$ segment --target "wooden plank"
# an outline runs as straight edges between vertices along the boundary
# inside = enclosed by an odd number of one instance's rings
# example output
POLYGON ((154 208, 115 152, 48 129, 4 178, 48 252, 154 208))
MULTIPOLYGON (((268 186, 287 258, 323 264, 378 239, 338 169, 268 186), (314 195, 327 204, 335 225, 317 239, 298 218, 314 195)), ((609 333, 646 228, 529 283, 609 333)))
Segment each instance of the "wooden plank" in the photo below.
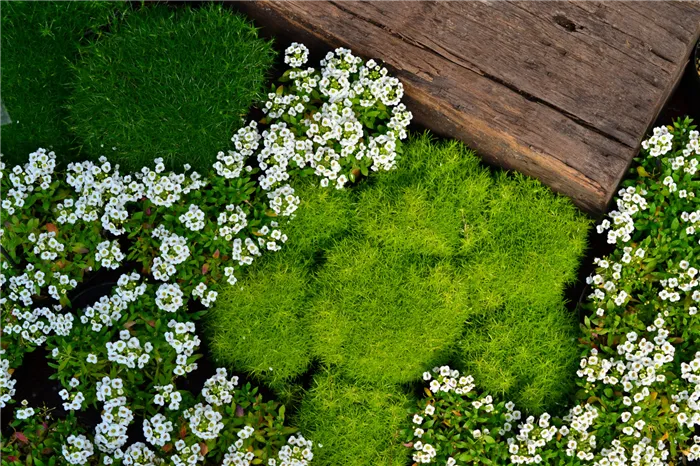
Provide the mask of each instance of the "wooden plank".
POLYGON ((677 83, 700 31, 700 3, 694 2, 356 2, 257 1, 240 3, 239 7, 272 32, 331 47, 344 46, 361 55, 382 59, 405 84, 408 102, 417 122, 443 135, 459 138, 477 150, 488 162, 536 176, 556 190, 572 197, 578 205, 596 214, 604 211, 637 150, 644 135, 677 83))

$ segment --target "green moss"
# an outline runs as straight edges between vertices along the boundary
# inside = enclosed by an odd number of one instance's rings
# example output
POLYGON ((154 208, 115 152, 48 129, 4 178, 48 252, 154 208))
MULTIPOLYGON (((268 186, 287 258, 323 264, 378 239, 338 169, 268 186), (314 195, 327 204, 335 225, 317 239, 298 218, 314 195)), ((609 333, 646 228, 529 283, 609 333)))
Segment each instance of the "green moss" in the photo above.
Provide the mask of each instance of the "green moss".
POLYGON ((248 273, 236 285, 225 288, 217 298, 218 305, 213 308, 207 321, 207 331, 211 339, 210 349, 218 362, 252 374, 273 386, 281 386, 306 370, 311 360, 307 326, 305 320, 307 305, 307 285, 308 277, 305 265, 301 260, 296 260, 290 255, 279 254, 260 260, 248 269, 248 273))
POLYGON ((285 229, 288 239, 285 249, 293 250, 295 255, 312 258, 330 248, 338 239, 342 238, 354 230, 356 222, 354 192, 350 190, 327 189, 319 187, 316 177, 309 179, 300 179, 295 183, 294 188, 301 201, 294 218, 285 229))
POLYGON ((201 170, 206 170, 215 159, 218 151, 227 149, 232 134, 240 126, 252 102, 261 96, 266 76, 273 59, 273 50, 270 42, 258 38, 256 30, 246 19, 219 5, 207 5, 196 9, 185 5, 173 9, 163 6, 146 6, 128 16, 110 35, 81 48, 81 59, 75 67, 74 91, 70 104, 71 128, 82 141, 85 155, 95 157, 106 153, 125 168, 134 170, 162 156, 172 169, 188 163, 201 170))
MULTIPOLYGON (((575 277, 576 266, 583 252, 589 221, 565 198, 554 194, 540 183, 517 174, 493 173, 482 166, 472 152, 456 142, 437 143, 425 134, 408 142, 398 170, 377 176, 350 191, 325 190, 306 183, 299 189, 304 203, 289 228, 288 246, 277 255, 281 262, 305 263, 308 278, 306 296, 307 340, 313 356, 345 378, 359 383, 400 384, 420 379, 422 372, 442 363, 456 364, 474 373, 481 388, 520 401, 525 410, 538 411, 555 405, 567 394, 574 371, 576 323, 566 310, 562 291, 575 277)), ((235 304, 223 304, 219 301, 231 313, 238 312, 235 304)), ((266 329, 254 330, 265 336, 266 329)))
POLYGON ((352 238, 339 244, 328 252, 328 261, 318 275, 311 328, 314 352, 327 364, 338 365, 348 378, 395 383, 408 382, 420 377, 421 373, 436 364, 446 360, 446 350, 459 337, 466 310, 460 282, 456 280, 451 265, 444 263, 432 264, 418 256, 398 255, 360 239, 352 238))
POLYGON ((428 135, 413 138, 406 148, 398 170, 377 176, 375 185, 361 194, 357 209, 362 232, 383 247, 390 247, 400 253, 417 254, 450 257, 465 253, 477 245, 484 230, 484 205, 494 183, 490 173, 479 161, 472 151, 456 141, 436 146, 428 135))
POLYGON ((464 336, 460 343, 458 358, 462 371, 473 375, 479 389, 501 398, 515 401, 520 408, 535 413, 553 409, 557 404, 565 402, 573 387, 575 370, 578 362, 578 351, 576 343, 577 327, 575 320, 559 302, 553 306, 521 306, 508 303, 505 308, 494 313, 469 319, 464 336))
POLYGON ((403 466, 407 463, 410 450, 402 445, 399 438, 399 430, 405 425, 409 399, 394 386, 351 383, 346 381, 332 370, 315 375, 312 388, 306 393, 296 420, 302 432, 315 442, 314 455, 314 464, 321 466, 363 466, 367 465, 380 466, 403 466))
POLYGON ((2 150, 6 163, 12 165, 26 162, 27 155, 40 147, 49 148, 55 150, 60 163, 75 158, 75 152, 71 150, 73 140, 66 123, 67 112, 64 107, 70 94, 66 85, 71 79, 70 61, 76 59, 79 42, 86 36, 99 37, 102 27, 114 21, 116 9, 125 8, 121 2, 75 1, 14 1, 1 3, 0 18, 2 30, 2 62, 0 71, 3 102, 12 120, 11 124, 2 126, 2 150))

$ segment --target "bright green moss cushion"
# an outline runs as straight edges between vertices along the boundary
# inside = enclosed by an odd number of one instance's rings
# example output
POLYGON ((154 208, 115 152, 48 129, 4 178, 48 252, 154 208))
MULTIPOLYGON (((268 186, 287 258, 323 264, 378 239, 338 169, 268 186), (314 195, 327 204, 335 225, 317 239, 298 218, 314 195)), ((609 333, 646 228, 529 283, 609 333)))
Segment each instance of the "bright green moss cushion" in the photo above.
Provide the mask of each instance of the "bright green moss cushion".
POLYGON ((179 168, 186 162, 201 170, 207 170, 219 151, 227 149, 232 135, 240 126, 252 103, 262 95, 266 78, 274 56, 271 42, 258 38, 256 30, 248 20, 222 5, 210 4, 197 8, 183 5, 175 7, 146 5, 131 13, 106 36, 80 48, 81 59, 75 66, 75 76, 69 108, 71 128, 82 142, 84 155, 95 157, 106 153, 126 169, 137 170, 157 157, 163 157, 168 167, 179 168))

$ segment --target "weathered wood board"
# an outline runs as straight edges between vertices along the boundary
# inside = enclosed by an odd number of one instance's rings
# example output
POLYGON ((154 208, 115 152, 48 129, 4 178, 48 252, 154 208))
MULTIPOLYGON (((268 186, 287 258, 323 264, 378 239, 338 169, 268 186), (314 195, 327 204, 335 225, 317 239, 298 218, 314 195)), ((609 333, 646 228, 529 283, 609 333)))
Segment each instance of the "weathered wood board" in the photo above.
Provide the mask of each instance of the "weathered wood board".
POLYGON ((534 176, 573 199, 578 205, 594 213, 603 212, 639 148, 640 142, 681 76, 700 31, 700 2, 384 2, 256 1, 237 5, 267 31, 329 47, 344 46, 363 56, 381 58, 404 83, 409 104, 417 122, 439 133, 463 140, 489 162, 534 176))

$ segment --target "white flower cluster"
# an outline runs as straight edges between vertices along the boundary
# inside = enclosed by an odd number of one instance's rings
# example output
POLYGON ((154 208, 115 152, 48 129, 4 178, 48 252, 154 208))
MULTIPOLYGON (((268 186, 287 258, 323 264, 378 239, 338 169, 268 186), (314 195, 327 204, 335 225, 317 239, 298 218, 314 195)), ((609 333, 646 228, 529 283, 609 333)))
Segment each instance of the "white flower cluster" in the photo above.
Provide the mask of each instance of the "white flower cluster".
POLYGON ((230 204, 225 207, 227 212, 221 212, 217 219, 218 228, 217 235, 229 241, 233 240, 234 235, 238 234, 244 228, 248 225, 246 214, 240 206, 230 204))
POLYGON ((151 450, 142 442, 136 442, 128 447, 122 458, 122 464, 126 466, 156 466, 164 463, 164 460, 158 458, 155 453, 151 450))
POLYGON ((129 274, 122 274, 119 278, 117 282, 118 287, 115 290, 116 295, 120 297, 124 302, 129 303, 134 302, 147 291, 147 285, 143 282, 139 283, 140 276, 136 271, 129 274))
MULTIPOLYGON (((536 421, 533 416, 529 416, 524 423, 519 424, 517 434, 513 437, 509 437, 507 440, 509 448, 510 460, 513 464, 529 464, 542 462, 541 452, 549 442, 562 432, 557 427, 549 425, 550 415, 545 413, 536 421)), ((564 434, 569 429, 564 428, 564 434)))
POLYGON ((648 150, 651 157, 658 157, 664 155, 669 152, 672 148, 673 135, 669 131, 667 127, 663 126, 653 129, 653 135, 642 143, 642 147, 646 150, 648 150))
POLYGON ((62 305, 54 305, 52 310, 47 307, 37 308, 30 310, 26 309, 23 311, 19 308, 13 308, 10 314, 18 320, 14 325, 7 325, 2 329, 7 335, 18 334, 27 342, 38 346, 43 345, 46 341, 47 337, 53 333, 57 335, 65 336, 69 335, 73 325, 73 314, 68 312, 63 314, 59 313, 62 309, 62 305))
POLYGON ((121 176, 116 165, 113 172, 111 165, 103 155, 97 164, 87 161, 78 164, 72 163, 67 166, 66 182, 79 194, 78 200, 74 200, 69 198, 57 206, 58 222, 74 224, 79 218, 85 222, 101 221, 103 228, 117 236, 126 232, 121 225, 128 219, 127 202, 134 202, 143 197, 144 193, 144 185, 134 180, 131 175, 121 176))
POLYGON ((243 439, 239 439, 234 444, 230 445, 223 459, 222 466, 250 466, 255 458, 255 454, 251 451, 246 451, 242 450, 243 444, 244 443, 243 439))
POLYGON ((624 288, 628 285, 633 285, 637 279, 637 271, 647 251, 640 247, 635 249, 627 245, 623 250, 624 254, 619 262, 594 258, 594 264, 598 266, 601 271, 586 278, 586 282, 594 291, 587 297, 597 309, 596 314, 601 317, 605 315, 605 305, 611 298, 616 306, 622 307, 628 302, 630 297, 624 288))
POLYGON ((305 45, 301 43, 293 42, 285 51, 284 62, 293 68, 298 68, 305 64, 308 60, 309 50, 305 45))
POLYGON ((274 122, 264 134, 250 138, 256 142, 251 152, 256 150, 260 138, 264 147, 257 158, 264 173, 261 179, 262 189, 272 189, 289 178, 288 168, 312 167, 324 186, 332 185, 341 190, 349 180, 348 160, 371 160, 371 170, 391 170, 395 166, 397 142, 407 136, 406 129, 413 116, 400 101, 404 93, 402 84, 374 60, 363 63, 362 59, 353 55, 349 49, 339 48, 327 54, 318 72, 312 68, 301 70, 308 57, 308 51, 300 44, 294 43, 287 50, 286 61, 292 68, 288 73, 294 84, 292 93, 270 93, 263 110, 274 122), (386 107, 389 120, 386 124, 388 131, 384 133, 367 134, 360 117, 375 107, 386 107), (324 101, 318 110, 307 110, 310 95, 316 90, 324 101), (292 132, 287 122, 302 126, 303 134, 292 132))
MULTIPOLYGON (((460 377, 459 371, 451 369, 448 365, 439 367, 433 367, 432 372, 425 372, 423 375, 423 381, 430 381, 429 389, 433 394, 453 392, 459 395, 465 395, 471 392, 475 387, 473 377, 469 376, 464 377, 460 377)), ((416 441, 413 445, 414 450, 412 458, 415 463, 432 463, 437 453, 433 445, 420 441, 416 441)), ((426 418, 416 413, 413 418, 414 428, 414 434, 420 438, 424 432, 424 423, 430 422, 430 417, 434 415, 435 409, 431 404, 426 409, 424 413, 426 418)), ((476 403, 474 406, 477 410, 483 406, 485 410, 492 411, 493 407, 491 397, 476 403)))
POLYGON ((184 412, 183 415, 189 422, 189 426, 192 432, 198 437, 205 440, 209 440, 217 438, 220 431, 223 429, 224 425, 221 421, 223 417, 221 413, 215 411, 211 405, 199 403, 198 404, 184 412))
POLYGON ((253 168, 245 165, 246 160, 253 155, 259 146, 260 135, 255 121, 251 121, 247 126, 241 127, 232 138, 236 151, 219 152, 217 156, 218 161, 214 163, 213 167, 219 176, 229 179, 239 178, 243 171, 250 172, 253 168))
POLYGON ((205 215, 201 208, 194 204, 190 204, 188 211, 183 214, 179 216, 179 221, 183 223, 189 230, 194 231, 198 231, 203 229, 205 225, 205 215))
POLYGON ((182 400, 182 396, 179 392, 174 390, 174 386, 171 384, 163 386, 154 386, 155 390, 158 392, 155 396, 153 402, 157 405, 161 406, 165 406, 165 402, 169 402, 168 409, 173 410, 178 410, 180 403, 182 400))
POLYGON ((619 238, 624 243, 631 241, 631 236, 635 229, 633 217, 639 212, 648 209, 648 203, 645 197, 648 193, 643 188, 630 186, 622 189, 618 192, 617 206, 618 210, 611 211, 608 215, 612 221, 605 219, 596 227, 599 234, 608 231, 607 236, 607 242, 610 244, 617 244, 619 238))
POLYGON ((300 433, 296 436, 290 436, 287 442, 287 444, 280 449, 277 460, 270 458, 268 461, 268 466, 308 466, 311 462, 313 458, 313 442, 304 438, 300 433))
POLYGON ((268 98, 262 111, 271 119, 276 119, 281 117, 286 114, 292 117, 302 115, 306 108, 302 102, 307 102, 310 100, 308 95, 299 96, 294 94, 282 95, 275 93, 269 93, 268 98))
POLYGON ((102 267, 113 269, 117 269, 120 265, 125 256, 121 251, 118 240, 111 241, 107 240, 96 245, 95 260, 100 263, 102 267))
MULTIPOLYGON (((15 212, 15 208, 23 208, 25 201, 34 190, 37 183, 42 190, 49 190, 52 181, 52 177, 55 167, 55 153, 51 152, 47 153, 45 149, 39 148, 36 152, 29 154, 29 162, 22 167, 18 165, 14 167, 8 178, 13 186, 3 194, 4 198, 0 204, 8 215, 13 215, 15 212)), ((4 170, 4 163, 1 168, 4 170)))
POLYGON ((35 414, 35 410, 33 408, 29 407, 30 408, 21 408, 16 410, 15 416, 16 418, 21 420, 23 419, 27 419, 31 417, 35 414))
POLYGON ((33 251, 34 255, 38 256, 45 261, 53 261, 58 257, 59 253, 63 252, 65 248, 56 238, 56 231, 49 231, 38 234, 38 236, 34 233, 30 233, 28 236, 28 240, 34 244, 33 251))
POLYGON ((107 342, 106 346, 108 354, 108 360, 125 366, 134 370, 138 365, 138 369, 143 369, 150 359, 150 353, 153 349, 151 342, 147 342, 142 345, 138 338, 131 336, 129 330, 122 330, 120 333, 120 339, 115 342, 107 342))
POLYGON ((163 415, 159 413, 148 419, 144 419, 143 424, 143 432, 147 441, 153 445, 162 447, 171 440, 171 433, 173 430, 173 424, 163 415))
POLYGON ((6 358, 3 357, 6 351, 0 348, 0 408, 4 408, 12 399, 16 392, 15 388, 16 382, 12 377, 10 371, 10 361, 6 358))
POLYGON ((263 147, 258 153, 257 157, 258 163, 263 173, 259 181, 261 188, 267 191, 277 187, 282 183, 289 179, 288 166, 289 159, 294 155, 296 146, 294 135, 283 121, 272 125, 262 133, 263 147))
POLYGON ((204 457, 201 453, 201 447, 199 443, 195 443, 188 445, 184 440, 180 439, 174 443, 176 453, 170 458, 174 466, 193 466, 200 462, 204 462, 204 457))
MULTIPOLYGON (((64 402, 63 405, 64 410, 68 411, 81 410, 82 408, 82 404, 85 400, 83 393, 79 391, 73 394, 69 393, 67 389, 62 389, 59 393, 59 395, 64 402)), ((70 388, 75 388, 79 386, 79 380, 73 377, 68 384, 72 387, 70 388)))
POLYGON ((205 400, 212 405, 219 406, 226 404, 230 404, 233 398, 233 393, 238 383, 238 377, 234 376, 229 379, 227 377, 227 372, 225 368, 218 368, 215 375, 208 379, 205 383, 201 393, 205 400))
MULTIPOLYGON (((196 191, 207 185, 198 172, 192 172, 188 177, 184 174, 177 174, 173 172, 162 174, 165 170, 162 157, 154 159, 155 169, 151 171, 148 167, 143 167, 137 177, 143 184, 145 188, 145 196, 154 204, 158 206, 170 207, 181 198, 182 194, 187 194, 191 191, 196 191)), ((186 163, 184 167, 186 173, 191 167, 186 163)))
POLYGON ((146 292, 147 287, 145 283, 137 284, 140 277, 135 271, 130 274, 122 274, 118 280, 118 286, 110 297, 102 296, 96 303, 91 306, 86 307, 80 319, 83 324, 90 323, 93 331, 97 332, 101 331, 104 326, 110 327, 121 319, 123 311, 127 309, 130 303, 136 302, 140 296, 146 292))
POLYGON ((300 198, 296 196, 293 188, 289 185, 285 185, 267 194, 269 201, 270 208, 278 215, 291 217, 300 204, 300 198))
POLYGON ((203 305, 208 308, 216 301, 218 294, 216 291, 212 290, 207 291, 208 287, 204 282, 200 282, 192 291, 192 296, 200 299, 203 305))
POLYGON ((92 443, 83 435, 70 435, 67 439, 65 444, 62 447, 62 453, 67 462, 74 465, 82 465, 86 464, 91 456, 93 455, 94 451, 92 443))
MULTIPOLYGON (((76 279, 71 279, 68 275, 57 272, 53 272, 53 283, 48 286, 49 295, 55 300, 60 301, 62 296, 67 294, 67 292, 77 287, 78 283, 76 279)), ((46 284, 42 281, 37 281, 37 283, 41 288, 46 284)), ((37 271, 35 274, 35 280, 40 273, 43 277, 43 271, 37 271)), ((32 264, 28 264, 28 268, 32 264)))
POLYGON ((663 289, 657 294, 662 301, 668 301, 671 303, 677 302, 681 300, 681 295, 680 291, 697 303, 700 302, 700 291, 694 289, 698 287, 698 279, 697 281, 698 270, 690 265, 688 261, 684 260, 679 262, 678 276, 660 280, 660 284, 663 289))
POLYGON ((191 372, 197 368, 197 363, 187 363, 187 359, 194 354, 194 352, 199 346, 201 342, 198 336, 195 335, 195 326, 193 322, 182 323, 174 320, 170 320, 167 327, 174 330, 165 333, 165 338, 168 343, 177 352, 176 362, 177 366, 173 371, 175 375, 181 376, 187 373, 191 372))
POLYGON ((175 265, 182 263, 190 257, 190 250, 187 244, 187 239, 170 232, 163 226, 163 225, 159 225, 152 233, 153 237, 162 240, 159 247, 160 255, 153 260, 152 273, 155 279, 167 282, 176 271, 175 265))
POLYGON ((182 307, 184 303, 183 298, 184 294, 177 283, 166 283, 160 285, 156 293, 156 298, 155 302, 159 309, 171 313, 175 312, 182 307))
POLYGON ((126 405, 126 397, 124 396, 123 383, 120 378, 111 379, 105 376, 101 381, 96 384, 97 396, 98 400, 104 402, 102 411, 101 422, 96 426, 95 433, 95 443, 100 450, 106 453, 111 453, 121 448, 128 441, 127 432, 127 427, 133 420, 133 413, 126 405))

